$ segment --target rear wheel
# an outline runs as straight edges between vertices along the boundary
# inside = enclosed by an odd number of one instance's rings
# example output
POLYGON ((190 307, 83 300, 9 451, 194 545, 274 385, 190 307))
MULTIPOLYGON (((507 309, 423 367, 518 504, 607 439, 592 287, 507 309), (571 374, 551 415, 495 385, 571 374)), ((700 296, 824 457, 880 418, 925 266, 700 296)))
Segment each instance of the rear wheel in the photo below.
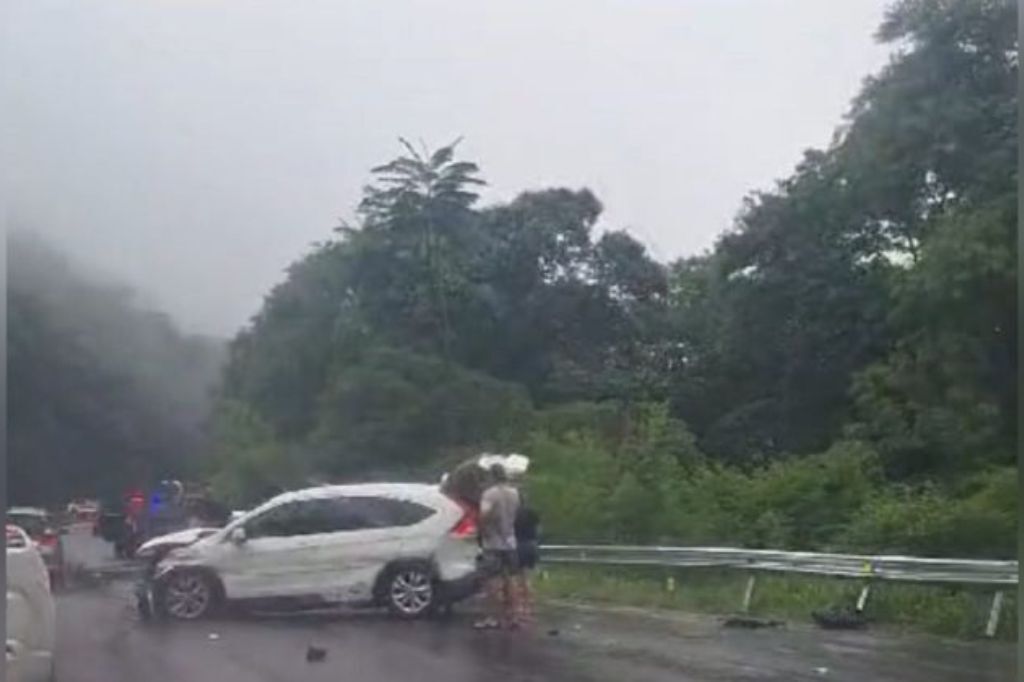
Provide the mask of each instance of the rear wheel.
POLYGON ((196 571, 181 571, 171 574, 160 586, 156 598, 159 609, 165 615, 181 620, 195 620, 210 615, 216 607, 219 600, 219 591, 213 579, 204 573, 196 571))
POLYGON ((386 604, 391 612, 399 617, 411 619, 428 615, 436 608, 438 594, 432 572, 427 564, 418 562, 396 566, 390 570, 384 583, 383 595, 386 604))

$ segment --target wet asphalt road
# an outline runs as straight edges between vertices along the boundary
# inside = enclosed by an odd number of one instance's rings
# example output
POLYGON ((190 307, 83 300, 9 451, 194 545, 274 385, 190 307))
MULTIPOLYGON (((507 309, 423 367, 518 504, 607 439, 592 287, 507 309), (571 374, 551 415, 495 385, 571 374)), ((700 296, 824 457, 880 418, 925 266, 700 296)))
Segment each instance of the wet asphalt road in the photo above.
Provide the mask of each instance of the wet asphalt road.
POLYGON ((269 682, 326 681, 381 682, 393 680, 460 682, 464 681, 667 682, 838 680, 884 682, 1004 682, 1015 678, 1013 645, 989 642, 964 642, 872 632, 826 633, 802 625, 770 630, 722 629, 714 618, 698 617, 657 618, 637 612, 547 606, 533 631, 514 633, 472 631, 469 613, 444 622, 398 622, 376 612, 351 611, 301 616, 237 616, 199 623, 142 624, 131 609, 131 584, 123 578, 80 582, 58 595, 58 679, 62 682, 269 682), (327 650, 323 662, 306 662, 309 645, 327 650))

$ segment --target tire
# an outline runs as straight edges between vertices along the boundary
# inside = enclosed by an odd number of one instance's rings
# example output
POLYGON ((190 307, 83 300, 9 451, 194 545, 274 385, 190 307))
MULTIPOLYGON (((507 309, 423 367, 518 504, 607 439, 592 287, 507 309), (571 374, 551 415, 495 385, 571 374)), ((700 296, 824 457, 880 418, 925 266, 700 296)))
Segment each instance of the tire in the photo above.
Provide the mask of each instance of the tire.
POLYGON ((387 571, 381 585, 382 600, 392 614, 403 619, 415 619, 430 615, 437 608, 439 600, 439 591, 434 577, 434 573, 429 564, 425 562, 409 562, 394 565, 387 571))
POLYGON ((221 601, 221 593, 219 585, 210 575, 201 571, 191 570, 174 571, 161 582, 155 592, 155 602, 160 615, 179 620, 196 620, 207 617, 214 613, 221 601))
POLYGON ((136 609, 142 622, 149 622, 153 620, 154 615, 147 588, 143 585, 137 585, 135 592, 136 609))

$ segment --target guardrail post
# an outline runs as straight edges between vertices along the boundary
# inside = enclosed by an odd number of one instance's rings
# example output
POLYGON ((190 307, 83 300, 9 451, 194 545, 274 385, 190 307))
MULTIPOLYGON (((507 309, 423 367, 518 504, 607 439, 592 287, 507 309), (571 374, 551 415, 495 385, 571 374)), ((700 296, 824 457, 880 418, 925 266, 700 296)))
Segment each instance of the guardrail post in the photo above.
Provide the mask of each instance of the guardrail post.
POLYGON ((742 613, 748 613, 752 599, 756 580, 755 574, 751 573, 747 581, 742 604, 742 613))
POLYGON ((985 632, 986 637, 994 637, 997 631, 1004 594, 1002 590, 996 592, 993 599, 985 632))
POLYGON ((866 603, 870 593, 870 584, 865 584, 862 589, 859 595, 856 605, 856 613, 862 613, 866 605, 866 603))
POLYGON ((673 594, 676 590, 676 582, 674 576, 669 575, 666 580, 666 591, 673 594))

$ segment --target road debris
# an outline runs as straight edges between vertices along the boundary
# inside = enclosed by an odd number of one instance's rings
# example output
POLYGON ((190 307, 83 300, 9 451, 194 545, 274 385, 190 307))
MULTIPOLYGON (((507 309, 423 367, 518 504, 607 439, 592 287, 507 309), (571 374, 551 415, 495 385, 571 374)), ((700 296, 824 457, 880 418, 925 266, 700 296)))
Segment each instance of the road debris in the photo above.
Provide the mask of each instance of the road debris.
POLYGON ((864 615, 849 608, 833 608, 821 611, 815 611, 811 614, 813 619, 818 626, 827 629, 864 629, 867 625, 867 620, 864 615))
POLYGON ((723 627, 752 629, 774 627, 780 627, 785 625, 784 621, 771 619, 764 619, 747 616, 733 616, 725 619, 722 623, 723 627))

